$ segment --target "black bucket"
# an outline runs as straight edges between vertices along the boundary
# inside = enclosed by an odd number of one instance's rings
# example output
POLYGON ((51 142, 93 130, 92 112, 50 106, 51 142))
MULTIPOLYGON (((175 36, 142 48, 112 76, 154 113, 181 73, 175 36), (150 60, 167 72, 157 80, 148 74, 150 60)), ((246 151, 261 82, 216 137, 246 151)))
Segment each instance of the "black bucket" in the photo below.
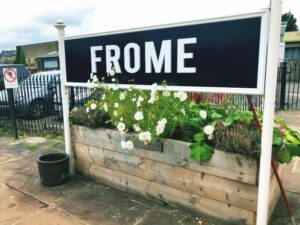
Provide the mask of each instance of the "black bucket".
POLYGON ((69 155, 68 155, 64 153, 49 153, 41 156, 37 159, 39 173, 41 181, 41 184, 45 186, 54 186, 66 183, 68 181, 69 173, 69 155))

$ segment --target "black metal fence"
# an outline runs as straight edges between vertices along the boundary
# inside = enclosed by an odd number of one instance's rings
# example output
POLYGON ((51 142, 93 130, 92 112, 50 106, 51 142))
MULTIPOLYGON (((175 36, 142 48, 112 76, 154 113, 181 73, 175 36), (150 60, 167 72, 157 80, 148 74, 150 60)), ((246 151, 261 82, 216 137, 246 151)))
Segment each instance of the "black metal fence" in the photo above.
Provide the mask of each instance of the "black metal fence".
MULTIPOLYGON (((62 101, 61 84, 59 72, 50 72, 32 75, 20 83, 18 88, 7 90, 0 90, 0 129, 13 133, 24 134, 38 135, 42 136, 47 134, 56 135, 63 134, 63 122, 62 101)), ((70 103, 70 110, 74 107, 85 103, 90 98, 90 89, 77 87, 70 89, 70 96, 72 96, 70 103)))
POLYGON ((280 73, 278 77, 277 88, 277 97, 279 100, 279 106, 277 106, 277 109, 300 109, 300 60, 296 61, 289 61, 282 63, 280 69, 280 73))
MULTIPOLYGON (((62 98, 60 78, 60 73, 49 72, 37 74, 31 76, 20 83, 18 88, 13 90, 10 98, 14 101, 13 105, 10 105, 8 90, 0 90, 0 129, 12 132, 16 130, 20 134, 24 133, 28 134, 43 135, 49 134, 58 135, 63 133, 63 125, 62 98), (12 108, 15 108, 13 112, 12 108)), ((278 76, 276 98, 276 110, 281 109, 300 109, 300 62, 285 62, 280 65, 278 71, 278 76)), ((230 102, 239 108, 239 110, 250 110, 246 95, 218 94, 214 94, 210 96, 210 101, 219 103, 225 100, 230 102)), ((71 109, 76 106, 85 104, 91 97, 91 92, 89 88, 76 87, 68 89, 70 98, 69 103, 71 109)), ((254 104, 258 111, 263 111, 263 96, 253 96, 254 104)))

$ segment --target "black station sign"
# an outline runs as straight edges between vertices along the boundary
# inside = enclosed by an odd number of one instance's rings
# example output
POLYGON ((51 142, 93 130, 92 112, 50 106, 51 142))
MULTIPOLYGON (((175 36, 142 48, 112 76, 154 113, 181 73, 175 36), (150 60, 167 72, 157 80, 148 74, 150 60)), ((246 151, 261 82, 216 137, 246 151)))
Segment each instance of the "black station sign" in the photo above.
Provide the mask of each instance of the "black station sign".
POLYGON ((102 76, 108 84, 112 81, 107 75, 113 67, 116 73, 114 77, 119 80, 119 84, 127 84, 133 79, 135 84, 144 86, 165 81, 174 89, 179 89, 189 91, 198 91, 213 90, 217 92, 233 92, 263 94, 264 70, 266 54, 265 39, 267 31, 262 31, 265 21, 263 14, 259 14, 246 17, 226 18, 220 21, 197 22, 141 29, 74 37, 64 39, 67 83, 86 83, 91 73, 96 74, 101 81, 102 76))

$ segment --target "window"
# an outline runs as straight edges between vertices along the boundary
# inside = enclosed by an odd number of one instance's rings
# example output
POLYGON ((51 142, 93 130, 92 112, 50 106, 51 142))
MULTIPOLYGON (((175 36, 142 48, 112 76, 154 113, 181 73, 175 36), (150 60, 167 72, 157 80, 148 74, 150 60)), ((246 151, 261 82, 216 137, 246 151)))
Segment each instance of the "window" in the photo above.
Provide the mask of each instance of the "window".
POLYGON ((58 63, 57 59, 46 59, 44 62, 44 69, 49 69, 58 68, 58 63))

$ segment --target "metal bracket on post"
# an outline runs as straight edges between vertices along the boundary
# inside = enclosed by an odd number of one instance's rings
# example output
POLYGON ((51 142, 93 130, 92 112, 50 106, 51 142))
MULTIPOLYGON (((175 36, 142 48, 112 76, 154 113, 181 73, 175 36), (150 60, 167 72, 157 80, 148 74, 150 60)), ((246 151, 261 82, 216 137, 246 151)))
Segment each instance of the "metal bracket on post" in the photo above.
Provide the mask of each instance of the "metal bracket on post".
POLYGON ((66 85, 66 70, 64 50, 64 46, 63 37, 65 36, 65 32, 64 28, 66 27, 63 21, 59 20, 58 19, 55 25, 57 29, 58 34, 59 50, 59 56, 61 75, 61 90, 62 96, 63 116, 64 128, 65 146, 65 150, 68 155, 69 155, 70 161, 70 174, 74 176, 74 161, 73 152, 71 146, 70 124, 69 119, 69 90, 67 86, 66 85))

